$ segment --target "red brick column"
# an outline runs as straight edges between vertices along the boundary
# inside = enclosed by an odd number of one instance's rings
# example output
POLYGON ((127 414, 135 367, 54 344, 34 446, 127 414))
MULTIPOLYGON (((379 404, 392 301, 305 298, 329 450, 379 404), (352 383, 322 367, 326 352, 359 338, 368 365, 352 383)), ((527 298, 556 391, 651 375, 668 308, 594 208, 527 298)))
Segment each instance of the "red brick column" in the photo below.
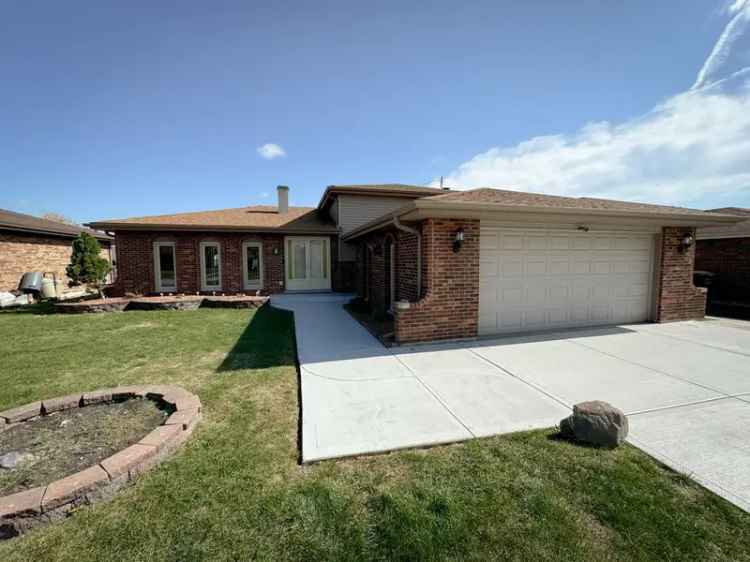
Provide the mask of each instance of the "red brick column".
POLYGON ((400 343, 476 337, 478 328, 479 282, 479 243, 480 229, 478 220, 438 219, 426 219, 422 225, 422 248, 423 288, 424 298, 410 305, 409 309, 397 310, 395 316, 395 340, 400 343), (454 234, 459 228, 464 230, 464 241, 460 252, 453 253, 454 234))
POLYGON ((663 227, 661 236, 657 285, 657 299, 656 322, 665 322, 703 318, 705 314, 707 291, 703 288, 698 288, 693 285, 693 277, 695 253, 695 243, 685 250, 680 249, 681 242, 685 235, 695 236, 695 229, 687 227, 663 227))

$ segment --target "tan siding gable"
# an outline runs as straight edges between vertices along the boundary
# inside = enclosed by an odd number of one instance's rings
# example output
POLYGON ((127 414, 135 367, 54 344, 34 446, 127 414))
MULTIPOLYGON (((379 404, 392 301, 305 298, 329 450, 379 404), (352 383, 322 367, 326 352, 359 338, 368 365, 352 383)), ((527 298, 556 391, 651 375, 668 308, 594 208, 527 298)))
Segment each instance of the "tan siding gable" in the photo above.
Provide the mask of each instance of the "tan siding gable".
POLYGON ((329 212, 330 216, 334 223, 338 225, 338 199, 334 200, 330 207, 329 212))
POLYGON ((344 234, 356 228, 395 210, 409 203, 410 199, 391 197, 357 196, 353 195, 338 195, 339 215, 339 226, 344 234))

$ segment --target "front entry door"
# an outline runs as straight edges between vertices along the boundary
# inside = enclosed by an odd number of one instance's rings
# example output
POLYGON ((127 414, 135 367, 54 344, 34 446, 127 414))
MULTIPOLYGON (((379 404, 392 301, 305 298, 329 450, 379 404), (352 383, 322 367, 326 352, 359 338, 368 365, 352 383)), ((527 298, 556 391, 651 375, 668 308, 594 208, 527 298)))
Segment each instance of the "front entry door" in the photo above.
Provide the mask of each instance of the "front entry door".
POLYGON ((329 239, 322 237, 311 238, 307 237, 288 237, 286 244, 286 289, 292 291, 318 291, 331 289, 330 272, 330 254, 329 239))

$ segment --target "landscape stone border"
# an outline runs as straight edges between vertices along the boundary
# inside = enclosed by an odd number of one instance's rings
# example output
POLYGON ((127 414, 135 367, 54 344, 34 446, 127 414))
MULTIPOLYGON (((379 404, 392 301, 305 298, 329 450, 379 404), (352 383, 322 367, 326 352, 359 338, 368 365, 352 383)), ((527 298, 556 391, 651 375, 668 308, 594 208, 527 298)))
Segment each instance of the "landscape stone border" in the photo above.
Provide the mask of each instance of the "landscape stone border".
POLYGON ((265 296, 254 296, 233 295, 229 296, 206 296, 202 306, 214 308, 260 308, 269 301, 269 297, 265 296))
POLYGON ((173 296, 161 296, 139 297, 131 299, 128 309, 137 310, 194 310, 200 307, 204 299, 204 296, 194 295, 175 295, 173 296))
POLYGON ((46 485, 0 497, 0 540, 16 536, 34 527, 66 516, 76 507, 110 499, 119 488, 133 480, 140 474, 156 465, 172 453, 187 440, 202 417, 200 400, 197 396, 178 386, 166 385, 134 385, 77 393, 35 402, 0 412, 0 432, 38 416, 99 403, 108 403, 139 397, 170 405, 174 410, 161 426, 157 427, 136 443, 114 454, 95 465, 46 485))
POLYGON ((77 302, 64 302, 55 304, 55 310, 62 313, 92 313, 115 312, 122 312, 130 303, 130 299, 122 297, 99 299, 88 300, 77 302))
POLYGON ((72 303, 59 303, 55 304, 55 311, 63 313, 92 313, 117 312, 131 310, 194 310, 200 307, 215 308, 259 308, 265 305, 271 298, 266 296, 251 296, 241 295, 219 296, 184 295, 137 297, 133 298, 121 297, 83 301, 72 303))

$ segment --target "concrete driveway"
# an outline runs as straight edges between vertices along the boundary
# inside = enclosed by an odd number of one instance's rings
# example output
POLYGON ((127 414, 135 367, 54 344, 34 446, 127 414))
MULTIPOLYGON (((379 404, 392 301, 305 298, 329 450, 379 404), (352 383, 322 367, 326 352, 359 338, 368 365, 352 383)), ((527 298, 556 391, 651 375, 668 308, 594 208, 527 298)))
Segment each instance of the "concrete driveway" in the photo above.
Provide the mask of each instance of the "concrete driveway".
POLYGON ((283 295, 272 299, 272 305, 294 310, 301 375, 302 395, 302 454, 303 462, 459 441, 478 437, 556 425, 578 401, 597 399, 609 401, 629 414, 631 425, 630 442, 666 464, 686 474, 746 510, 750 508, 750 322, 710 319, 705 321, 613 327, 452 344, 442 344, 386 349, 340 307, 349 297, 334 295, 283 295))

